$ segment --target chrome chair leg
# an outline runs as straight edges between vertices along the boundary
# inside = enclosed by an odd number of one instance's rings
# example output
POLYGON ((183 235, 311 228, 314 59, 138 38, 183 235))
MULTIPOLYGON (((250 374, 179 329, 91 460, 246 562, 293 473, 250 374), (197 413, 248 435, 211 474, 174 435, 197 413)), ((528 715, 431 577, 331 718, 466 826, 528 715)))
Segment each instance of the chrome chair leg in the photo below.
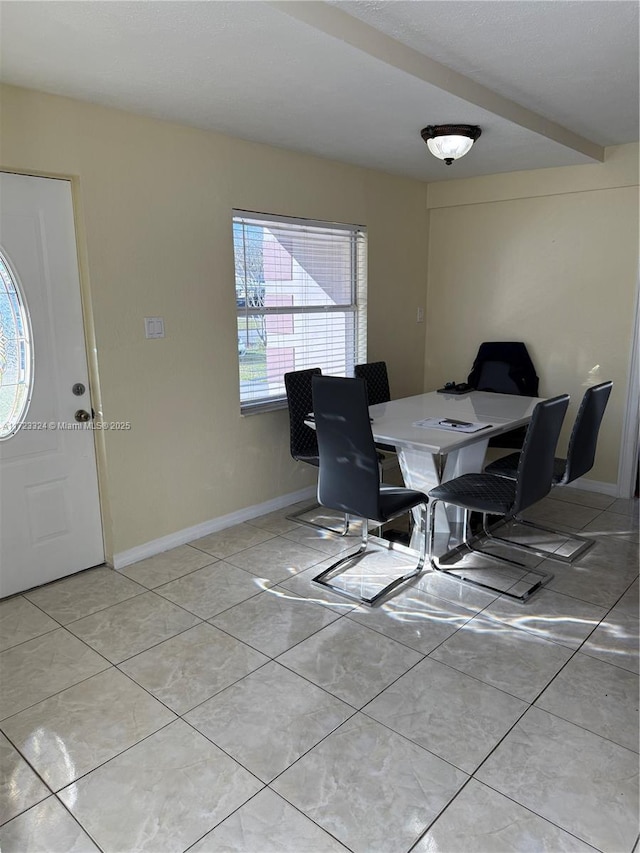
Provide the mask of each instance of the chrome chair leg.
POLYGON ((341 537, 345 537, 349 535, 350 527, 350 518, 348 514, 345 514, 342 529, 337 529, 308 520, 302 517, 316 509, 321 509, 320 504, 317 503, 309 507, 304 508, 284 517, 288 520, 294 521, 305 526, 331 533, 341 537))
MULTIPOLYGON (((433 498, 430 505, 429 563, 433 569, 459 582, 468 584, 501 594, 518 601, 524 602, 536 591, 545 585, 553 578, 553 574, 533 569, 524 564, 506 557, 485 551, 475 546, 480 536, 469 536, 469 522, 468 513, 465 509, 465 533, 463 543, 437 558, 434 553, 435 527, 435 513, 437 504, 442 501, 433 498), (468 576, 468 572, 478 571, 469 567, 464 575, 457 575, 456 571, 465 571, 465 567, 449 568, 442 565, 441 561, 460 554, 465 547, 470 553, 478 553, 494 560, 526 570, 528 574, 536 575, 539 579, 520 595, 508 591, 468 576)), ((483 513, 483 530, 486 525, 486 513, 483 513)))
POLYGON ((360 546, 357 550, 341 558, 312 579, 312 582, 329 589, 333 592, 362 604, 373 607, 383 599, 399 585, 419 575, 423 570, 426 559, 426 532, 425 528, 426 512, 422 512, 422 527, 421 548, 417 565, 408 572, 386 584, 383 588, 370 597, 363 596, 331 582, 334 577, 346 569, 348 565, 357 563, 366 553, 369 535, 367 519, 360 519, 362 525, 360 546))
POLYGON ((564 536, 564 541, 571 541, 578 542, 579 546, 568 555, 559 554, 549 550, 495 535, 494 531, 502 526, 504 522, 500 521, 490 527, 483 525, 487 537, 534 554, 543 558, 569 564, 573 563, 577 558, 581 556, 595 544, 595 540, 572 533, 565 534, 561 531, 528 521, 519 516, 515 516, 509 520, 526 527, 557 535, 561 537, 564 536))

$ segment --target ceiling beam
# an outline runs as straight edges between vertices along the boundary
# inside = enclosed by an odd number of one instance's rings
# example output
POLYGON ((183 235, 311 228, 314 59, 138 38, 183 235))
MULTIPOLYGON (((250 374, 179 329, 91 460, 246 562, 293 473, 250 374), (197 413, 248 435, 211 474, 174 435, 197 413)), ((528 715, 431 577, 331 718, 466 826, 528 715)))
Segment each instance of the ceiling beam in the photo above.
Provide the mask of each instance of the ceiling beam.
POLYGON ((432 59, 333 6, 318 0, 268 0, 271 6, 391 66, 480 108, 600 162, 604 162, 604 148, 560 125, 494 92, 486 87, 432 59))

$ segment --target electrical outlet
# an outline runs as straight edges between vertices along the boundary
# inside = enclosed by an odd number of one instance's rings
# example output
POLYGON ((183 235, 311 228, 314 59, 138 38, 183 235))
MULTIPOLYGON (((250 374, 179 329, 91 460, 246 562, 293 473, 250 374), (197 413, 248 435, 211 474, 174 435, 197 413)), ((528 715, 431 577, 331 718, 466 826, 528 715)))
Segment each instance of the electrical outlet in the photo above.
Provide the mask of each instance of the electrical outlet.
POLYGON ((416 323, 420 323, 424 322, 424 309, 423 307, 419 307, 417 308, 417 312, 416 323))

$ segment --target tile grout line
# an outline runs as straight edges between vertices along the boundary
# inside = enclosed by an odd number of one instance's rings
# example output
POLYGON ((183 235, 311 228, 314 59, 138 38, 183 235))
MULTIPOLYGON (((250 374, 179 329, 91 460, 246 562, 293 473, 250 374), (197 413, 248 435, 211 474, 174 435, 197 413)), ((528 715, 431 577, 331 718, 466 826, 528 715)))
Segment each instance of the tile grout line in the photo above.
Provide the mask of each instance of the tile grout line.
MULTIPOLYGON (((504 740, 504 739, 522 719, 527 712, 533 707, 538 707, 533 705, 555 680, 558 676, 565 668, 574 658, 581 650, 584 645, 593 634, 605 621, 608 615, 610 615, 614 608, 622 599, 629 591, 631 587, 636 581, 635 577, 629 584, 625 590, 621 594, 614 604, 606 611, 602 618, 598 623, 598 625, 593 628, 587 636, 583 639, 578 647, 572 650, 572 654, 556 673, 551 678, 545 687, 541 689, 535 698, 529 703, 527 708, 525 708, 514 724, 498 743, 494 748, 477 767, 473 774, 469 775, 468 773, 468 778, 454 796, 423 832, 419 838, 413 843, 410 849, 412 849, 418 844, 420 839, 427 833, 431 826, 433 826, 440 816, 455 800, 468 784, 468 783, 471 778, 475 778, 475 773, 483 766, 485 762, 504 740)), ((269 787, 275 779, 279 778, 280 775, 287 772, 287 770, 300 760, 300 759, 304 757, 317 746, 321 743, 328 737, 340 728, 340 726, 353 719, 358 713, 362 713, 368 719, 373 719, 366 713, 365 708, 378 696, 390 687, 406 674, 416 667, 432 654, 431 653, 441 646, 444 643, 452 636, 453 636, 460 630, 465 626, 469 624, 474 619, 484 613, 484 612, 490 605, 492 602, 489 603, 483 608, 476 613, 469 617, 469 619, 464 622, 463 625, 458 626, 454 632, 446 638, 429 652, 429 654, 425 654, 401 641, 389 636, 381 631, 377 631, 377 629, 372 627, 369 629, 385 639, 399 644, 421 655, 420 660, 416 661, 411 667, 401 674, 388 685, 384 688, 364 705, 359 709, 355 708, 353 713, 342 723, 336 726, 332 731, 328 733, 316 744, 312 746, 304 753, 300 756, 288 767, 279 774, 272 780, 268 783, 264 783, 259 778, 258 780, 263 787, 262 787, 258 793, 266 789, 273 790, 269 787)), ((164 642, 168 641, 191 629, 192 628, 187 628, 170 637, 165 639, 153 645, 147 649, 142 650, 142 651, 135 654, 131 657, 119 662, 119 664, 114 664, 106 659, 109 666, 103 670, 88 677, 78 682, 74 685, 70 685, 62 690, 58 691, 51 696, 39 701, 42 702, 49 698, 60 694, 74 687, 78 684, 82 683, 107 671, 111 668, 115 669, 134 683, 138 687, 147 693, 151 697, 165 707, 170 711, 175 714, 176 712, 172 711, 172 709, 167 706, 160 700, 155 696, 144 688, 143 686, 138 684, 133 678, 126 673, 124 673, 119 669, 119 665, 135 657, 139 654, 143 654, 147 651, 160 645, 164 642)), ((236 680, 232 684, 228 685, 220 691, 217 691, 212 697, 218 695, 225 690, 230 688, 235 685, 240 683, 250 675, 265 666, 271 662, 276 663, 282 666, 286 669, 288 669, 285 664, 280 663, 277 659, 277 657, 282 655, 304 642, 305 640, 309 639, 319 633, 327 627, 332 624, 338 624, 338 620, 345 617, 347 618, 352 617, 355 611, 355 607, 354 609, 348 612, 338 612, 335 619, 334 619, 327 625, 320 628, 307 637, 306 637, 299 641, 289 648, 282 652, 277 656, 275 658, 268 655, 267 654, 268 660, 255 669, 236 680)), ((141 739, 120 753, 117 754, 120 755, 127 751, 127 749, 130 749, 138 743, 141 743, 149 737, 151 737, 159 731, 167 727, 176 721, 176 719, 180 719, 208 740, 215 746, 227 755, 229 755, 229 758, 248 772, 250 773, 252 772, 246 769, 242 764, 230 755, 211 739, 202 733, 186 720, 184 719, 184 715, 177 714, 175 719, 172 720, 149 735, 141 739)), ((263 592, 266 592, 274 587, 279 585, 280 582, 275 582, 272 587, 266 588, 268 589, 261 590, 254 595, 249 597, 241 602, 231 606, 220 613, 208 618, 213 619, 222 614, 227 612, 235 607, 239 607, 246 602, 254 599, 263 592)), ((191 615, 200 620, 198 624, 212 624, 208 619, 204 619, 193 614, 188 610, 180 605, 178 605, 170 600, 165 598, 162 594, 156 593, 158 597, 171 602, 173 604, 191 615)), ((59 627, 60 627, 67 631, 69 634, 82 642, 95 653, 104 658, 104 655, 94 649, 87 643, 79 637, 78 637, 64 625, 58 622, 59 627)), ((379 723, 378 721, 374 721, 376 722, 384 727, 389 731, 405 739, 409 742, 414 744, 427 752, 431 752, 410 739, 398 732, 396 732, 388 726, 383 723, 379 723)), ((333 696, 335 694, 332 694, 324 688, 317 684, 316 684, 293 670, 287 670, 293 672, 297 677, 302 678, 317 689, 323 690, 325 692, 329 695, 333 696)), ((254 647, 237 637, 235 637, 217 626, 214 625, 214 627, 231 637, 238 642, 242 643, 248 647, 254 649, 254 647)), ((297 808, 294 804, 290 803, 290 805, 306 818, 309 820, 313 820, 309 816, 304 814, 301 810, 297 808)), ((350 621, 360 625, 362 627, 367 628, 371 626, 363 624, 354 619, 350 619, 350 621)), ((47 631, 42 634, 35 637, 30 639, 35 639, 39 636, 41 637, 58 629, 56 628, 52 628, 51 631, 47 631)), ((476 678, 479 682, 484 684, 488 684, 488 682, 485 682, 475 676, 471 676, 467 673, 462 673, 469 677, 476 678)), ((252 797, 240 806, 230 814, 233 814, 245 805, 249 800, 253 799, 254 794, 252 797)), ((131 600, 143 593, 137 593, 122 601, 131 600)), ((185 715, 189 713, 199 706, 204 703, 200 703, 200 705, 194 706, 194 708, 184 712, 185 715)), ((295 593, 291 593, 288 589, 286 593, 289 593, 304 600, 304 596, 299 596, 295 593)), ((21 753, 8 737, 7 739, 12 745, 21 756, 21 753)), ((579 727, 586 731, 589 731, 589 729, 584 729, 584 727, 579 725, 575 723, 571 723, 571 721, 566 721, 579 727)), ((273 534, 275 535, 264 541, 271 541, 279 535, 277 534, 273 534)), ((557 717, 559 719, 565 719, 551 712, 546 712, 553 716, 557 717)), ((113 757, 104 762, 98 766, 102 766, 109 761, 118 756, 113 756, 113 757)), ((143 591, 149 591, 153 592, 156 590, 152 588, 150 589, 145 587, 143 591)), ((347 703, 339 697, 335 697, 342 702, 349 707, 349 703, 347 703)), ((314 824, 321 827, 319 828, 324 832, 328 832, 325 828, 318 824, 314 824)), ((329 559, 329 557, 323 557, 317 561, 322 563, 325 559, 329 559)), ((552 821, 550 821, 546 818, 539 816, 544 820, 554 825, 552 821)), ((52 793, 60 803, 61 802, 58 797, 56 792, 52 793)), ((80 778, 83 778, 94 770, 90 770, 80 778)), ((186 577, 193 572, 188 572, 180 577, 186 577)), ((557 827, 561 830, 565 832, 570 832, 562 827, 557 827)), ((602 512, 606 512, 606 509, 602 509, 599 515, 595 517, 598 518, 602 512)), ((30 600, 25 598, 25 600, 37 607, 38 605, 33 604, 30 600)), ((220 823, 225 822, 223 821, 232 815, 227 815, 220 823)), ((114 604, 108 606, 116 606, 122 602, 117 602, 114 604)), ((23 644, 20 643, 15 646, 9 648, 16 648, 23 644)), ((496 689, 500 690, 501 689, 494 686, 496 685, 488 685, 496 689)), ((39 774, 35 770, 33 767, 34 773, 40 778, 39 774)), ((212 831, 216 827, 212 827, 205 835, 212 831)), ((104 609, 94 612, 101 612, 109 608, 102 608, 104 609)), ((254 650, 264 654, 259 648, 254 650)), ((526 809, 533 814, 537 814, 534 812, 530 809, 526 809)), ((511 799, 508 795, 503 794, 501 795, 511 799)), ((335 839, 341 844, 344 844, 339 839, 335 839)), ((484 785, 487 783, 483 783, 476 779, 479 783, 484 785)), ((441 759, 439 760, 446 761, 445 759, 440 758, 440 756, 436 756, 441 759)), ((290 802, 286 798, 282 798, 287 802, 290 802)), ((573 596, 565 596, 568 598, 573 598, 573 596)), ((518 803, 515 799, 510 801, 518 803)), ((77 821, 76 821, 80 827, 82 825, 77 821)), ((81 827, 85 833, 87 831, 82 827, 81 827)), ((573 600, 581 601, 581 599, 575 599, 573 600)), ((194 572, 200 569, 193 569, 194 572)), ((485 619, 488 615, 485 612, 485 619)), ((48 616, 50 615, 45 613, 46 611, 42 611, 48 616)), ((457 671, 454 667, 449 667, 457 671)), ((15 715, 10 715, 7 719, 15 715)), ((519 804, 523 808, 528 808, 519 804)), ((92 614, 87 614, 87 616, 94 615, 92 614)), ((33 704, 36 705, 40 703, 38 702, 33 704)), ((431 658, 429 659, 436 660, 435 658, 431 658)), ((444 662, 438 661, 439 664, 444 662)), ((20 710, 17 714, 22 713, 20 710)), ((213 565, 215 562, 213 563, 207 565, 213 565)), ((26 763, 31 766, 28 761, 26 763)), ((275 792, 279 796, 283 796, 275 792)), ((257 546, 249 546, 252 547, 259 547, 257 546)), ((216 824, 217 827, 221 824, 216 824)), ((133 582, 138 583, 137 580, 133 582)), ((140 584, 141 587, 145 585, 140 584)), ((318 606, 324 606, 319 604, 318 604, 318 606)), ((191 627, 198 627, 197 625, 191 627)), ((615 666, 615 664, 608 664, 615 666)), ((447 666, 449 664, 442 664, 447 666)), ((603 739, 608 740, 607 737, 603 739)), ((290 541, 296 541, 294 540, 287 540, 290 541)), ((197 840, 194 844, 198 843, 197 840)), ((201 553, 207 553, 206 551, 201 553)), ((206 567, 200 567, 205 569, 206 567)), ((241 568, 240 566, 235 568, 241 568)), ((296 573, 300 575, 300 572, 296 573)), ((495 620, 499 622, 501 620, 495 620)), ((29 642, 28 640, 23 642, 29 642)), ((506 695, 512 695, 511 693, 506 695)), ((520 701, 526 701, 525 699, 520 701)), ((616 743, 613 740, 612 743, 616 743)), ((436 753, 430 753, 434 755, 436 753)), ((464 773, 466 771, 460 771, 464 773)), ((490 788, 492 786, 486 786, 490 788)), ((604 663, 607 664, 606 660, 604 663)), ((577 529, 582 529, 581 527, 577 529)), ((200 550, 196 548, 195 550, 200 550)), ((243 550, 248 550, 247 548, 243 550)), ((236 553, 241 553, 240 551, 236 553)), ((564 593, 559 593, 565 595, 564 593)), ((442 599, 445 601, 447 599, 442 599)), ((52 616, 48 618, 53 618, 52 616)), ((504 622, 500 624, 505 624, 504 622)), ((519 630, 524 630, 523 628, 519 630)), ((629 670, 624 670, 627 672, 629 670)), ((501 692, 506 692, 505 690, 501 692)), ((22 710, 27 710, 26 708, 22 710)), ((539 710, 544 710, 543 708, 539 710)), ((2 725, 0 722, 0 727, 2 725)), ((461 768, 456 768, 459 770, 461 768)), ((252 773, 251 775, 256 775, 252 773)), ((72 782, 68 784, 73 784, 72 782)), ((592 522, 588 522, 589 524, 592 522)), ((327 609, 331 609, 330 607, 327 609)), ((58 621, 54 619, 54 621, 58 621)), ((563 648, 567 648, 566 646, 563 648)), ((203 700, 206 702, 207 700, 203 700)), ((64 806, 64 802, 62 805, 64 806)), ((23 814, 24 812, 20 813, 23 814)), ((301 571, 307 571, 306 570, 301 571)), ((33 706, 28 707, 34 707, 33 706)), ((89 833, 86 834, 89 835, 89 833)), ((331 835, 331 833, 328 834, 331 835)))

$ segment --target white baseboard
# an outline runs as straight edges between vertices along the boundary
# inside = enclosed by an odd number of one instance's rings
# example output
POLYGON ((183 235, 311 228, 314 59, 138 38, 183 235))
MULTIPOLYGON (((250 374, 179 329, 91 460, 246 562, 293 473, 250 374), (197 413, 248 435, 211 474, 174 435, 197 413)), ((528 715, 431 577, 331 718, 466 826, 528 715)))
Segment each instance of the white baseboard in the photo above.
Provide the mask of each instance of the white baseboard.
MULTIPOLYGON (((316 486, 309 486, 304 489, 275 498, 258 505, 254 505, 176 532, 113 555, 112 568, 120 569, 139 561, 187 543, 199 538, 226 528, 314 497, 316 493, 316 486)), ((570 486, 587 491, 602 493, 614 497, 618 497, 616 484, 606 483, 579 477, 570 486)))
POLYGON ((585 478, 579 478, 567 485, 567 488, 577 488, 584 491, 601 493, 616 498, 618 497, 618 488, 616 483, 609 483, 592 480, 585 478))
POLYGON ((212 533, 288 506, 315 496, 316 492, 316 486, 309 486, 302 490, 275 498, 258 505, 254 505, 173 533, 125 551, 114 554, 111 565, 115 569, 120 569, 139 561, 187 543, 212 533))

